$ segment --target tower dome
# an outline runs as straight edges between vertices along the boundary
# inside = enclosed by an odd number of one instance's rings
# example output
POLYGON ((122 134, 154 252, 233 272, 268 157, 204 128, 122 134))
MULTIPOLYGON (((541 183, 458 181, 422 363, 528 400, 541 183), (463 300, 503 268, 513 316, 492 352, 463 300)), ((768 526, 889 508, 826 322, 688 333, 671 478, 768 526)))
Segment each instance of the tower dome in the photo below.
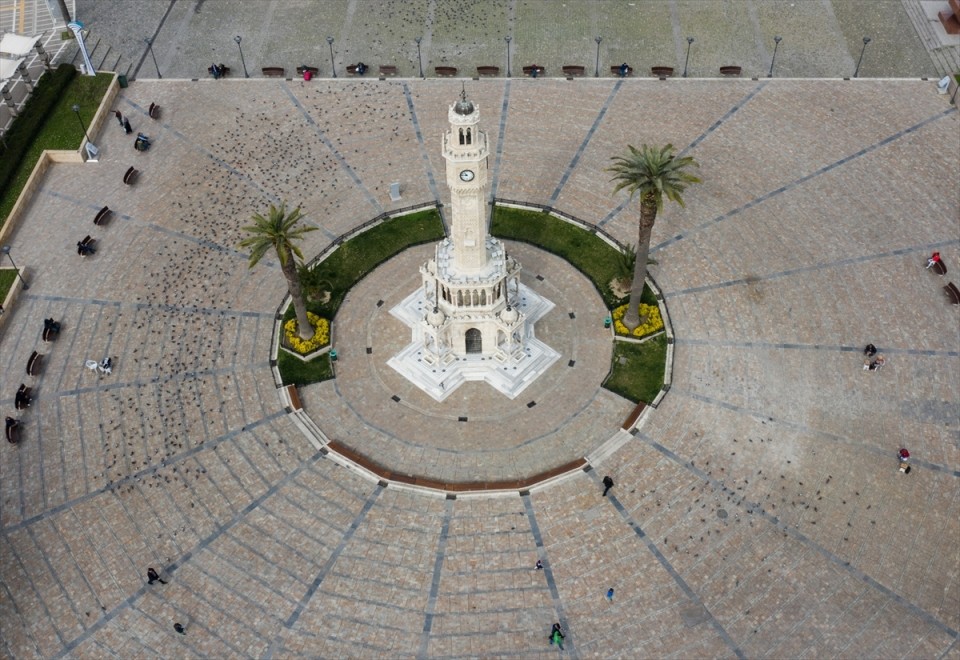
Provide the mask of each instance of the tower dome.
POLYGON ((472 115, 475 109, 473 103, 466 98, 465 87, 462 89, 461 98, 456 103, 453 108, 455 113, 464 116, 472 115))

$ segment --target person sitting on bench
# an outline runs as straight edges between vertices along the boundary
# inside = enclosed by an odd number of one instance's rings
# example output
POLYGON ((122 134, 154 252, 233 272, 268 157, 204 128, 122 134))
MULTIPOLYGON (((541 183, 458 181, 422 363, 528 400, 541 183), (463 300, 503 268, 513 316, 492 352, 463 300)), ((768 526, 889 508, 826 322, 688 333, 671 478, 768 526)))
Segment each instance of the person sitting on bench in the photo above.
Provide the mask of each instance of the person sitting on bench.
POLYGON ((142 133, 138 133, 134 146, 136 150, 141 151, 146 151, 151 145, 150 138, 142 133))
POLYGON ((15 399, 15 407, 19 410, 30 406, 32 402, 32 398, 28 391, 25 384, 22 383, 16 394, 15 399))
POLYGON ((224 76, 226 69, 222 63, 218 65, 214 63, 208 68, 208 72, 215 78, 213 79, 218 79, 224 76))
POLYGON ((620 65, 619 69, 619 73, 620 77, 626 77, 629 72, 629 67, 627 63, 624 63, 620 65))
POLYGON ((52 317, 44 320, 44 329, 58 334, 61 328, 61 323, 55 321, 52 317))
POLYGON ((95 248, 89 243, 80 240, 77 244, 77 251, 80 256, 84 257, 95 253, 95 248))
POLYGON ((936 264, 941 262, 940 252, 934 251, 928 259, 926 268, 928 269, 936 264))
POLYGON ((101 361, 98 366, 99 370, 103 373, 110 374, 112 373, 112 359, 108 356, 101 361))
POLYGON ((367 65, 362 62, 358 62, 355 69, 357 75, 363 76, 368 69, 367 65))

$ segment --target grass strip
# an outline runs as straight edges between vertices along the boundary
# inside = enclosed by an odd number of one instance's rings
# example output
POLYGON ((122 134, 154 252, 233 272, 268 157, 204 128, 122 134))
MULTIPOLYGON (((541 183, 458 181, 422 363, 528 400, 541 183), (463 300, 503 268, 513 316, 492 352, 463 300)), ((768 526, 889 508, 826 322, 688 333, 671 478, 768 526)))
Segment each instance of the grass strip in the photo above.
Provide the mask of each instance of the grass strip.
POLYGON ((662 334, 643 343, 616 341, 614 347, 611 373, 603 384, 605 388, 635 402, 651 403, 663 387, 663 378, 665 367, 667 347, 666 335, 662 334))

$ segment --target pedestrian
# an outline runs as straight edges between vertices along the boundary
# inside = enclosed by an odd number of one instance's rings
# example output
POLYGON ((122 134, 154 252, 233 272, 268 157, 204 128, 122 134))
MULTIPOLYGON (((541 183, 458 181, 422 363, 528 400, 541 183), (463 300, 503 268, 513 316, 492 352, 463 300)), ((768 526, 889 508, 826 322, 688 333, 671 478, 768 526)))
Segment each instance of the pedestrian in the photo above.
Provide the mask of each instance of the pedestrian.
POLYGON ((98 369, 103 373, 108 374, 112 374, 112 359, 107 355, 98 365, 98 369))
POLYGON ((536 562, 535 566, 535 570, 543 570, 544 567, 542 562, 539 558, 536 562))
POLYGON ((179 622, 175 622, 173 626, 175 631, 180 634, 182 635, 186 635, 186 630, 183 625, 182 626, 179 622))
POLYGON ((126 134, 131 134, 132 132, 132 128, 127 118, 123 118, 121 124, 123 127, 126 134))
POLYGON ((615 591, 614 593, 614 588, 610 587, 606 593, 606 597, 608 601, 612 603, 615 591))
POLYGON ((610 488, 614 486, 614 480, 609 476, 603 476, 602 482, 605 488, 601 496, 606 496, 610 488))
POLYGON ((933 266, 941 262, 940 252, 934 251, 930 257, 928 258, 928 262, 926 268, 928 269, 933 266))
POLYGON ((629 67, 627 63, 624 62, 620 67, 619 69, 620 77, 626 77, 629 71, 629 67))
POLYGON ((551 633, 549 637, 551 645, 556 643, 561 650, 563 650, 563 640, 565 636, 563 635, 561 627, 559 623, 554 623, 552 627, 551 633))
POLYGON ((121 127, 124 127, 124 119, 121 112, 119 110, 115 110, 114 114, 118 121, 121 127))
POLYGON ((150 566, 147 571, 148 580, 148 584, 152 584, 156 581, 158 581, 162 584, 167 584, 167 582, 161 579, 159 575, 155 569, 150 566))
POLYGON ((899 471, 903 473, 909 473, 911 469, 909 463, 908 463, 910 455, 909 451, 905 448, 901 448, 898 453, 899 463, 899 471))
POLYGON ((885 358, 883 354, 878 354, 876 358, 869 366, 869 371, 879 371, 885 364, 885 358))
POLYGON ((868 343, 864 349, 863 353, 865 357, 872 358, 877 352, 877 348, 872 343, 868 343))

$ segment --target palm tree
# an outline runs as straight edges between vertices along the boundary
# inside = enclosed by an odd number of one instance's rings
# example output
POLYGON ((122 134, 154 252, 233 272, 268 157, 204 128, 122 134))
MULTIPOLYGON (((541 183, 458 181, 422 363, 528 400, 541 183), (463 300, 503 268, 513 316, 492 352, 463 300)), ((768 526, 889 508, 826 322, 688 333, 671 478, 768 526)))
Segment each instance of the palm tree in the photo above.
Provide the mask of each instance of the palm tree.
POLYGON ((639 325, 639 305, 646 277, 646 268, 652 232, 657 214, 662 210, 664 197, 685 207, 681 195, 691 183, 698 183, 702 181, 685 169, 689 167, 699 167, 698 163, 690 156, 676 157, 672 143, 660 149, 644 144, 640 150, 628 145, 629 153, 625 156, 614 157, 615 164, 606 170, 614 173, 612 180, 617 182, 613 193, 627 188, 631 200, 636 192, 640 194, 640 217, 634 269, 628 308, 622 322, 631 330, 639 325))
POLYGON ((238 244, 243 248, 252 248, 249 260, 249 267, 253 268, 272 247, 276 251, 283 273, 287 280, 289 292, 293 301, 297 319, 298 333, 301 339, 310 339, 314 334, 314 330, 309 321, 295 259, 303 260, 303 254, 294 241, 300 240, 306 232, 316 231, 317 227, 295 226, 302 216, 299 206, 287 215, 284 201, 278 208, 271 203, 266 217, 260 214, 254 214, 252 218, 255 224, 243 227, 250 235, 238 244))

